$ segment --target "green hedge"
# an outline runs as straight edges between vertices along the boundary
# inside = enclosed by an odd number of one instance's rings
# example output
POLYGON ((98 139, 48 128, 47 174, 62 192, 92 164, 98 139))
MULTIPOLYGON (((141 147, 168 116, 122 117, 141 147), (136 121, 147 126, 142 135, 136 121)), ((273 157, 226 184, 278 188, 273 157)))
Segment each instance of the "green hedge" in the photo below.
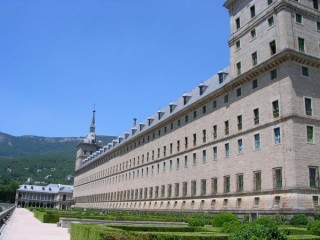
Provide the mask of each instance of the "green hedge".
MULTIPOLYGON (((182 227, 160 226, 112 226, 112 228, 116 229, 120 229, 126 231, 130 231, 149 232, 199 232, 199 228, 193 227, 182 226, 182 227)), ((202 227, 201 230, 201 231, 205 231, 202 227)))
POLYGON ((122 226, 112 227, 104 225, 77 224, 76 224, 72 224, 70 232, 71 236, 71 240, 132 240, 227 240, 227 236, 215 236, 209 232, 188 232, 189 230, 181 232, 177 232, 176 230, 187 229, 190 227, 182 227, 179 229, 178 227, 158 227, 126 226, 122 226), (158 232, 148 232, 152 229, 158 232), (172 230, 174 231, 167 232, 167 230, 172 230), (163 228, 163 231, 159 231, 163 228))

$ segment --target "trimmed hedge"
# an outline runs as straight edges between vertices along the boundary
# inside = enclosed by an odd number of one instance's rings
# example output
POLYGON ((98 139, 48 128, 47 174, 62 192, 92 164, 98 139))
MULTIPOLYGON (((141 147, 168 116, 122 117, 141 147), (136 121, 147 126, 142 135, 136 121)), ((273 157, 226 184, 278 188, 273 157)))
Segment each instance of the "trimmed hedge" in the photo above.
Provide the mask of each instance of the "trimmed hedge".
MULTIPOLYGON (((112 228, 116 229, 120 229, 126 231, 130 231, 149 232, 199 232, 199 229, 194 227, 186 227, 188 226, 177 227, 163 226, 165 227, 159 226, 126 226, 122 225, 124 226, 112 226, 112 228)), ((201 228, 201 231, 205 231, 205 230, 201 228)))
MULTIPOLYGON (((75 224, 72 224, 70 232, 71 236, 71 240, 128 240, 227 240, 227 236, 215 236, 209 232, 205 233, 201 232, 197 233, 179 232, 164 232, 159 231, 161 227, 156 227, 154 228, 160 232, 140 232, 144 228, 139 226, 137 227, 132 226, 130 229, 134 231, 125 231, 118 227, 111 227, 104 225, 75 224)), ((121 228, 126 229, 127 226, 121 226, 121 228)), ((167 229, 170 227, 166 227, 163 229, 167 229)), ((151 229, 153 227, 146 227, 151 229)), ((187 226, 183 228, 188 228, 187 226)))
POLYGON ((205 225, 205 221, 202 219, 195 218, 193 219, 189 219, 188 222, 188 226, 203 227, 205 225))
POLYGON ((310 222, 308 225, 308 230, 314 235, 320 236, 320 221, 318 220, 316 221, 310 222))

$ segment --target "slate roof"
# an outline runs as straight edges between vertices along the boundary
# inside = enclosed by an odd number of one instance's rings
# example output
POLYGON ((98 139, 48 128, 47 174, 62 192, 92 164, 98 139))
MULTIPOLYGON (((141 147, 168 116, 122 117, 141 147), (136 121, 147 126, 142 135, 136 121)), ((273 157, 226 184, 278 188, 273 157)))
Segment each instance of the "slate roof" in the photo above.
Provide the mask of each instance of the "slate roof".
POLYGON ((28 192, 41 192, 52 193, 56 194, 60 192, 68 192, 72 193, 73 191, 73 186, 71 185, 52 184, 51 184, 50 184, 46 186, 28 185, 20 185, 18 189, 16 189, 21 191, 28 192))
POLYGON ((135 138, 140 134, 152 128, 191 105, 195 103, 221 88, 229 82, 230 82, 230 69, 231 68, 227 67, 207 80, 199 84, 199 86, 184 94, 179 98, 154 114, 144 121, 140 123, 127 132, 122 136, 120 136, 116 139, 104 146, 99 150, 94 153, 87 158, 82 161, 82 166, 84 166, 98 158, 103 155, 104 155, 134 138, 135 138), (223 74, 224 78, 222 82, 219 81, 219 74, 223 74), (199 87, 203 86, 204 88, 203 94, 200 95, 199 87), (184 98, 188 98, 187 104, 184 104, 184 98), (171 107, 169 106, 173 106, 171 113, 170 111, 171 107), (150 119, 152 122, 149 126, 149 121, 150 119), (161 116, 159 119, 159 114, 161 116))

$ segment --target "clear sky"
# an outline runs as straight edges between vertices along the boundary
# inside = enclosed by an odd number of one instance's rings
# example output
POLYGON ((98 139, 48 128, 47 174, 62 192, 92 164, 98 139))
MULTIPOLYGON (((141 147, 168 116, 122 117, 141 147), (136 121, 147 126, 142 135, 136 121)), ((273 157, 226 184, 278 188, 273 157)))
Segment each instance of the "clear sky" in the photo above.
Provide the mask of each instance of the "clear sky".
POLYGON ((228 47, 229 29, 229 20, 228 11, 222 6, 225 0, 0 0, 0 109, 0 131, 16 136, 33 135, 53 137, 66 136, 74 137, 83 136, 88 133, 92 115, 93 104, 96 104, 96 134, 101 135, 110 135, 119 136, 132 127, 132 119, 137 117, 139 123, 195 87, 225 67, 229 65, 229 51, 228 47))

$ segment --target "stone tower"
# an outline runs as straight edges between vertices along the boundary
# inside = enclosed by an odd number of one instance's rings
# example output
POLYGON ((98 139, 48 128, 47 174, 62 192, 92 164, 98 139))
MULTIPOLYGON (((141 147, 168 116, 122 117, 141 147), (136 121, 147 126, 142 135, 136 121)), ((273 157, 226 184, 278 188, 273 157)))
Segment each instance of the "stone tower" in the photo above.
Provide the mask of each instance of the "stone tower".
POLYGON ((96 141, 95 126, 95 108, 93 111, 92 121, 90 126, 90 130, 86 138, 80 141, 78 145, 77 146, 76 163, 75 170, 77 170, 81 167, 82 161, 91 155, 95 152, 100 149, 101 146, 98 145, 96 141))

